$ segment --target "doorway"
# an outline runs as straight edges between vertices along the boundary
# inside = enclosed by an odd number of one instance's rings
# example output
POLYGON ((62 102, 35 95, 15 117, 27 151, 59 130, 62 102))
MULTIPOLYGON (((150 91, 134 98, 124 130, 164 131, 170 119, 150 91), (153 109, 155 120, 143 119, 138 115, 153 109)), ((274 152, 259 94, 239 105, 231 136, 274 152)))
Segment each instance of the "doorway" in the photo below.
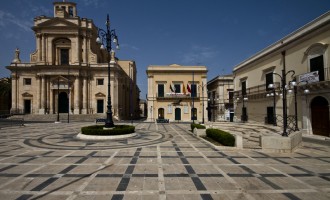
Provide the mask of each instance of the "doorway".
POLYGON ((158 119, 164 119, 164 108, 159 108, 158 111, 158 119))
POLYGON ((274 124, 274 107, 267 107, 267 124, 274 124))
POLYGON ((181 120, 181 109, 179 108, 175 108, 175 120, 181 120))
POLYGON ((31 100, 24 100, 24 114, 31 114, 31 100))
POLYGON ((66 92, 61 92, 59 95, 59 113, 68 113, 68 97, 66 92))
POLYGON ((104 101, 102 98, 101 100, 97 100, 97 113, 104 113, 104 101))
POLYGON ((313 134, 318 135, 326 136, 330 136, 329 113, 329 104, 327 100, 323 97, 319 96, 313 99, 311 103, 311 110, 312 126, 313 134))

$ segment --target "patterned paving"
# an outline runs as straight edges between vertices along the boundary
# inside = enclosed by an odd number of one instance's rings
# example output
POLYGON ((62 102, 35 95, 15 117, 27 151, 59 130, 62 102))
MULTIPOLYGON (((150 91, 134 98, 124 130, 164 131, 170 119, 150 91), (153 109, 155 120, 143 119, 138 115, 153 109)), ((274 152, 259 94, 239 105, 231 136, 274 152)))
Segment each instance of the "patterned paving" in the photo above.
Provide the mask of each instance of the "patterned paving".
POLYGON ((77 141, 74 137, 86 123, 61 124, 35 124, 24 127, 13 127, 0 129, 0 199, 138 199, 264 199, 315 199, 326 200, 330 199, 330 147, 309 143, 304 143, 303 147, 292 154, 272 154, 251 150, 217 150, 190 133, 188 124, 162 124, 140 123, 135 125, 139 136, 135 138, 98 142, 77 141))
POLYGON ((262 124, 254 123, 241 123, 237 124, 237 123, 219 122, 212 123, 213 128, 219 128, 219 129, 227 131, 234 134, 241 135, 243 138, 243 147, 249 149, 261 149, 260 142, 260 136, 270 135, 277 134, 281 134, 283 130, 282 129, 281 127, 277 126, 262 124))

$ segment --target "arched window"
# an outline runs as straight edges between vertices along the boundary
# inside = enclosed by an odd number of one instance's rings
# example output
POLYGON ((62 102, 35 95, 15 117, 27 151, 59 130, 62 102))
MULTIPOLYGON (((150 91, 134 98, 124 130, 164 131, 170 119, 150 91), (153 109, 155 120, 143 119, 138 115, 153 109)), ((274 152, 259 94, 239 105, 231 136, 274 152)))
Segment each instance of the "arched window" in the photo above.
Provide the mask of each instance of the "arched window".
POLYGON ((70 57, 71 51, 71 42, 69 39, 65 38, 59 38, 53 41, 53 64, 56 65, 69 65, 71 61, 70 57))
POLYGON ((325 64, 324 54, 326 50, 328 45, 319 43, 316 43, 312 45, 306 50, 305 55, 307 55, 308 59, 308 63, 310 72, 312 72, 317 71, 319 76, 319 81, 324 81, 325 79, 325 72, 324 68, 325 64))

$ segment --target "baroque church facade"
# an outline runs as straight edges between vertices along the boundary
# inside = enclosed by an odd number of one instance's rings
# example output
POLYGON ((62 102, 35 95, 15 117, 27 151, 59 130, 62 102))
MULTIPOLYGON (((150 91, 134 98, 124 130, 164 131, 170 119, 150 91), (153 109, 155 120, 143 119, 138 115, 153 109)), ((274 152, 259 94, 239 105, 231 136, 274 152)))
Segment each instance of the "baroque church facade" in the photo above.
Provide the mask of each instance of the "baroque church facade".
MULTIPOLYGON (((81 18, 77 15, 77 8, 76 3, 70 2, 54 2, 54 17, 39 16, 34 19, 34 25, 31 29, 35 32, 36 42, 36 51, 30 54, 30 62, 22 63, 19 57, 19 50, 16 48, 15 57, 11 64, 6 68, 11 71, 12 83, 12 102, 11 113, 37 114, 54 114, 58 113, 87 114, 106 113, 107 109, 108 69, 108 51, 100 49, 100 45, 96 41, 98 34, 98 29, 91 19, 81 18)), ((115 57, 115 53, 111 51, 110 74, 110 92, 112 104, 112 111, 115 119, 128 119, 139 116, 139 94, 140 90, 136 84, 136 64, 134 60, 120 60, 115 57)))

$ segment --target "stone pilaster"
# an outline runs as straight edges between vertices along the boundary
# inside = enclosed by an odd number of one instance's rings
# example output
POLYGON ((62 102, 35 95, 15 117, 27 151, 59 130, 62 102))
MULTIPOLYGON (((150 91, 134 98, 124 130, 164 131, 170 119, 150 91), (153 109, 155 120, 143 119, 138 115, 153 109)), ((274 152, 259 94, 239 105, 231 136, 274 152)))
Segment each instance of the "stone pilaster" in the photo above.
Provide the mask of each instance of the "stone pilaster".
POLYGON ((83 102, 83 107, 82 109, 81 114, 88 114, 87 111, 88 94, 87 79, 87 77, 83 77, 83 90, 82 97, 83 101, 82 104, 83 102))
POLYGON ((45 102, 46 96, 46 84, 45 77, 43 74, 41 77, 41 86, 40 101, 40 105, 39 114, 45 114, 45 104, 46 100, 45 102))
POLYGON ((79 76, 77 76, 75 77, 74 86, 74 114, 80 114, 80 98, 79 100, 80 95, 80 91, 79 76))

